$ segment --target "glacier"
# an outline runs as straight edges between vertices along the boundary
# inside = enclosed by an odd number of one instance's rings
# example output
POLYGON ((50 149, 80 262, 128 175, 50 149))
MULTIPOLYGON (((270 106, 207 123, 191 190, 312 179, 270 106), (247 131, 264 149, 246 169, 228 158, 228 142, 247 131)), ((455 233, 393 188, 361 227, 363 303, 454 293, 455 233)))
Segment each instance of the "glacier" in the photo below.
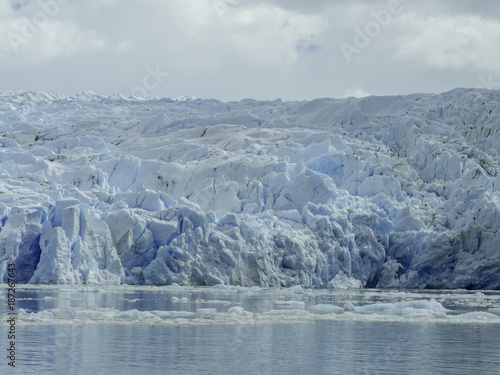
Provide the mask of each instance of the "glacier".
POLYGON ((352 288, 439 288, 500 289, 500 91, 477 89, 457 89, 441 94, 418 94, 289 102, 246 99, 236 102, 191 98, 174 99, 103 96, 88 91, 72 96, 53 93, 0 91, 0 281, 7 282, 7 264, 15 263, 18 283, 45 284, 108 284, 210 286, 221 284, 244 286, 352 288))

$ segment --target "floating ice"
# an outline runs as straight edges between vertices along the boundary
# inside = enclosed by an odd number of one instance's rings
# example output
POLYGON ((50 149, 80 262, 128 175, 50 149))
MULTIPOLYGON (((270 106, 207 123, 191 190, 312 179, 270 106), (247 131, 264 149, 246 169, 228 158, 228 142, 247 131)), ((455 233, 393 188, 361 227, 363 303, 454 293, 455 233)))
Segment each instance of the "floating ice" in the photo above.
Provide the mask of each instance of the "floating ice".
POLYGON ((305 306, 305 302, 301 301, 295 301, 291 300, 293 301, 275 301, 274 303, 275 305, 280 307, 295 308, 304 308, 305 306))
POLYGON ((342 308, 338 306, 330 304, 319 304, 312 306, 309 308, 309 312, 316 314, 340 314, 344 312, 344 308, 342 308))
MULTIPOLYGON (((415 292, 395 293, 384 291, 371 292, 362 290, 305 290, 303 294, 288 293, 280 288, 252 288, 253 292, 243 293, 238 289, 204 288, 195 287, 183 288, 153 288, 147 289, 143 286, 104 286, 105 293, 96 293, 90 288, 67 287, 59 289, 43 285, 29 291, 30 300, 39 300, 33 305, 34 311, 27 308, 18 308, 18 321, 20 325, 116 324, 121 325, 191 325, 294 324, 309 323, 320 320, 408 322, 463 324, 500 324, 500 295, 496 293, 481 296, 468 292, 438 293, 415 292), (200 296, 206 296, 210 307, 201 307, 203 302, 200 296), (286 302, 280 298, 289 298, 286 302), (345 297, 350 300, 343 303, 345 297), (143 312, 145 306, 150 308, 143 312)), ((8 325, 7 314, 0 314, 0 328, 8 325)), ((19 295, 23 295, 25 286, 19 288, 19 295)))

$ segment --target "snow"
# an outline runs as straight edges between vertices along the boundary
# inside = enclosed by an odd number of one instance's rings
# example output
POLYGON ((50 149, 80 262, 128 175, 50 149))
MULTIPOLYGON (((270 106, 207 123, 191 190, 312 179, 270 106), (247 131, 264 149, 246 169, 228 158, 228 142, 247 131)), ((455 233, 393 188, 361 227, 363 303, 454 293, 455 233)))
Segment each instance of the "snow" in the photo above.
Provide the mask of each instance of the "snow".
POLYGON ((7 282, 7 263, 15 262, 19 283, 92 284, 207 285, 349 288, 369 287, 392 288, 455 288, 500 289, 500 147, 499 106, 500 92, 475 89, 458 89, 442 94, 415 94, 403 96, 313 100, 309 102, 255 101, 226 102, 188 98, 183 100, 142 98, 107 97, 87 92, 71 97, 58 94, 0 91, 0 281, 7 282))

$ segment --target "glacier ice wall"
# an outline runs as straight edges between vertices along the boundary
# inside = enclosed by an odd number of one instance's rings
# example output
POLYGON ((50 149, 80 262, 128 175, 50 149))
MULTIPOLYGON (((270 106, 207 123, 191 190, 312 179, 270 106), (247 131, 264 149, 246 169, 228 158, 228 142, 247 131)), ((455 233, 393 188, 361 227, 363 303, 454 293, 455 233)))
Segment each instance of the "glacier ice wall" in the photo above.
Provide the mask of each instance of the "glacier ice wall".
POLYGON ((0 281, 7 281, 7 263, 16 263, 18 283, 99 283, 272 286, 448 288, 500 288, 500 91, 458 89, 441 94, 315 100, 306 102, 258 101, 223 102, 215 100, 106 97, 87 92, 72 97, 56 94, 0 91, 0 281))

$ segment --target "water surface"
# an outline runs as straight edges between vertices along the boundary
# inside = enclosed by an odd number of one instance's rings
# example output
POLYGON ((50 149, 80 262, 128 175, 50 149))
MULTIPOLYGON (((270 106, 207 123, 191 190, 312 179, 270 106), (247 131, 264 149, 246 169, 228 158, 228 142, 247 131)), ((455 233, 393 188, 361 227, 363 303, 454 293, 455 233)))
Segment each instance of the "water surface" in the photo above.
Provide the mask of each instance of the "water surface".
MULTIPOLYGON (((4 359, 0 365, 10 373, 31 374, 335 374, 498 374, 500 370, 500 294, 495 292, 439 291, 413 291, 401 292, 374 290, 328 291, 269 289, 254 288, 110 287, 26 286, 18 291, 17 368, 12 372, 4 359)), ((3 353, 7 343, 6 304, 4 293, 1 301, 0 347, 3 353)))

